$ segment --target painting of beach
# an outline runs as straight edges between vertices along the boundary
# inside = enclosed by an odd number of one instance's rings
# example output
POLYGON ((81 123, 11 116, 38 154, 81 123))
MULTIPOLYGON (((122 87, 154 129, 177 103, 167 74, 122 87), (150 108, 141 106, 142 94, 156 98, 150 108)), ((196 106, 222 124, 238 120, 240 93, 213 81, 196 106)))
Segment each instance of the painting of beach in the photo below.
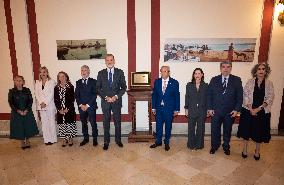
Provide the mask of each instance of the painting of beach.
POLYGON ((171 38, 166 40, 164 46, 164 62, 220 62, 224 61, 239 62, 252 62, 254 59, 255 48, 256 42, 256 38, 199 38, 181 39, 171 38))
POLYGON ((57 56, 58 60, 79 60, 100 59, 104 59, 107 53, 106 46, 106 39, 88 39, 84 40, 58 40, 56 41, 57 45, 57 56))

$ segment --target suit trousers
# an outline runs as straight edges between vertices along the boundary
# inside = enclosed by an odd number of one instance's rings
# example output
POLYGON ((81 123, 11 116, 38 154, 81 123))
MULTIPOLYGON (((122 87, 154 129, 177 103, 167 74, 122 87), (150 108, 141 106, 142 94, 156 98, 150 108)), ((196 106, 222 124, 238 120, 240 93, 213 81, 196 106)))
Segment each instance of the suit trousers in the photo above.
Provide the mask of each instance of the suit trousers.
POLYGON ((47 111, 41 110, 40 113, 41 120, 42 126, 42 131, 43 135, 44 143, 49 143, 47 142, 56 143, 57 141, 57 133, 56 129, 55 114, 55 110, 45 110, 47 111))
POLYGON ((169 144, 171 136, 172 125, 173 117, 173 111, 170 111, 168 110, 164 107, 163 107, 156 110, 156 144, 161 144, 162 142, 163 130, 163 126, 165 122, 165 135, 164 144, 169 144))
POLYGON ((115 142, 117 143, 121 142, 121 106, 117 104, 113 103, 111 103, 103 102, 104 105, 102 105, 103 117, 104 136, 104 142, 105 144, 109 144, 110 142, 110 128, 111 114, 111 110, 113 113, 113 117, 115 129, 115 142))
POLYGON ((216 150, 220 147, 221 143, 221 127, 223 122, 223 144, 222 146, 224 150, 226 150, 230 149, 230 144, 229 146, 231 136, 232 126, 234 120, 229 113, 223 115, 219 113, 218 112, 217 114, 215 110, 215 115, 212 117, 211 126, 211 148, 215 149, 216 150))
POLYGON ((191 149, 200 149, 204 148, 204 142, 205 124, 206 116, 200 115, 198 116, 193 116, 189 118, 188 125, 188 138, 187 147, 191 149))
POLYGON ((96 110, 93 108, 90 107, 86 110, 88 111, 82 111, 79 107, 80 119, 82 123, 82 132, 85 140, 89 140, 88 125, 88 117, 92 128, 92 134, 93 140, 97 140, 98 132, 96 120, 96 110))

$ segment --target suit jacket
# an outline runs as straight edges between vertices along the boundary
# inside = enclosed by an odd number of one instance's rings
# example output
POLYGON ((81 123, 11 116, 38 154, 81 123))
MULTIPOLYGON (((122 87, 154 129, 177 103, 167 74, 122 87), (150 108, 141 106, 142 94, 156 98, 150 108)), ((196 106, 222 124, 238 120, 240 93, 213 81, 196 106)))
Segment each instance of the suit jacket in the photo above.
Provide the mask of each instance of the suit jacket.
POLYGON ((167 87, 164 94, 163 95, 162 88, 162 78, 159 78, 155 80, 152 95, 152 109, 160 110, 162 107, 161 103, 163 99, 164 104, 164 108, 169 111, 172 112, 176 111, 180 111, 180 98, 179 85, 178 81, 170 77, 168 83, 167 87))
POLYGON ((98 93, 102 100, 102 106, 106 103, 105 98, 106 96, 111 97, 116 95, 118 96, 118 100, 115 101, 114 104, 120 106, 121 108, 122 104, 122 97, 123 95, 126 91, 127 87, 123 70, 116 68, 114 68, 113 79, 112 86, 110 89, 108 79, 108 73, 107 69, 102 69, 104 70, 99 71, 97 79, 97 89, 98 93))
POLYGON ((59 95, 60 89, 59 85, 56 85, 54 91, 54 100, 57 111, 57 122, 58 124, 62 124, 63 122, 63 115, 58 112, 62 109, 68 108, 66 109, 70 110, 64 115, 65 122, 68 123, 74 123, 76 120, 76 116, 74 104, 75 99, 74 92, 74 88, 72 84, 70 82, 66 88, 65 97, 65 102, 63 107, 62 103, 62 99, 60 99, 60 93, 59 95))
POLYGON ((194 117, 195 116, 200 116, 198 115, 206 116, 207 112, 207 98, 208 84, 203 81, 200 83, 199 90, 197 93, 196 83, 190 82, 186 85, 185 104, 184 108, 187 109, 188 109, 189 115, 194 117), (198 99, 198 92, 200 96, 200 97, 199 101, 198 99))
POLYGON ((216 112, 214 113, 219 112, 225 114, 227 114, 234 110, 239 112, 241 110, 243 99, 243 91, 241 79, 237 76, 231 75, 229 77, 225 94, 223 94, 222 77, 222 75, 219 75, 212 78, 209 85, 208 92, 207 100, 208 106, 208 110, 213 110, 216 112))
POLYGON ((42 82, 41 80, 37 80, 35 86, 35 92, 36 100, 37 110, 53 110, 55 111, 54 96, 54 88, 56 84, 56 83, 53 79, 49 79, 51 80, 46 81, 44 88, 43 90, 42 87, 42 82), (42 109, 40 105, 43 101, 46 105, 46 107, 42 109))
POLYGON ((94 79, 89 77, 87 83, 87 85, 82 82, 82 79, 80 79, 77 81, 76 82, 75 96, 78 107, 82 104, 82 105, 86 105, 87 104, 92 108, 96 110, 97 106, 96 99, 97 96, 96 87, 97 80, 94 79))

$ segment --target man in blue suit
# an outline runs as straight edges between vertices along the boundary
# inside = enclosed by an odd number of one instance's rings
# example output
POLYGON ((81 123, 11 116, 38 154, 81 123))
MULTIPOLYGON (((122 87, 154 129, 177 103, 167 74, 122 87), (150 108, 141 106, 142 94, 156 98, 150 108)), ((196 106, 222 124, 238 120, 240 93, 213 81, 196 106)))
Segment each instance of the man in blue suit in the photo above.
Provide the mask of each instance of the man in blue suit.
POLYGON ((212 116, 211 125, 211 147, 210 154, 214 154, 216 150, 220 147, 221 143, 221 126, 223 122, 223 142, 222 146, 225 154, 230 156, 230 144, 229 146, 231 135, 232 125, 239 111, 241 110, 243 98, 243 92, 242 83, 240 77, 235 76, 230 74, 232 69, 232 62, 221 62, 220 67, 221 75, 216 76, 211 79, 208 90, 208 101, 207 99, 208 107, 208 113, 212 116))
POLYGON ((80 114, 80 118, 82 123, 82 131, 84 138, 82 142, 80 144, 81 147, 89 142, 88 126, 88 122, 87 119, 89 118, 90 123, 92 128, 93 143, 93 147, 98 145, 97 138, 98 133, 96 119, 96 110, 97 106, 96 99, 97 95, 96 88, 96 82, 98 82, 94 79, 89 77, 90 73, 90 69, 87 65, 83 65, 81 68, 81 73, 82 79, 79 79, 76 83, 75 95, 76 101, 78 105, 78 109, 80 114))
POLYGON ((160 70, 161 74, 161 78, 155 80, 154 84, 154 88, 152 94, 152 111, 156 118, 156 139, 155 143, 150 146, 150 148, 155 148, 162 145, 163 127, 164 122, 165 124, 165 138, 164 140, 165 148, 167 152, 170 148, 169 144, 171 135, 172 123, 174 116, 177 116, 180 110, 180 98, 179 85, 178 81, 170 77, 170 66, 162 66, 160 70))

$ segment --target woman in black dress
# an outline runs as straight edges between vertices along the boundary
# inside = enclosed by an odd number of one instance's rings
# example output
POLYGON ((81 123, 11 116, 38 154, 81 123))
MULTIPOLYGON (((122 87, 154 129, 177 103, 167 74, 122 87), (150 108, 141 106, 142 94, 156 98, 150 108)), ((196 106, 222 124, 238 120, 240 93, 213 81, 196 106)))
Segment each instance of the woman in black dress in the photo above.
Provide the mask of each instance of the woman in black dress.
POLYGON ((59 126, 59 136, 62 140, 62 147, 65 147, 67 143, 71 146, 73 145, 73 139, 76 135, 76 115, 74 105, 75 98, 74 95, 74 88, 69 79, 69 76, 64 72, 62 71, 58 73, 57 78, 57 85, 55 86, 54 93, 54 99, 57 111, 57 122, 59 126))
POLYGON ((14 77, 14 88, 13 88, 9 90, 8 99, 9 104, 12 110, 11 110, 10 133, 10 138, 13 139, 21 140, 21 148, 23 149, 30 148, 30 143, 29 138, 33 137, 39 133, 37 125, 32 110, 33 99, 29 88, 23 87, 25 82, 24 81, 24 77, 18 75, 14 77))
POLYGON ((187 145, 191 150, 196 149, 200 149, 204 148, 204 142, 205 122, 207 114, 207 94, 208 84, 204 82, 204 74, 202 69, 200 68, 196 68, 193 72, 192 77, 192 81, 190 82, 186 85, 185 106, 184 105, 185 110, 185 114, 188 118, 188 141, 187 145))
POLYGON ((256 160, 260 160, 260 145, 262 142, 267 143, 271 140, 270 130, 271 106, 273 102, 274 96, 274 92, 273 83, 267 79, 271 71, 269 65, 266 63, 259 63, 261 64, 256 64, 252 70, 252 74, 253 78, 249 80, 246 84, 244 89, 243 102, 243 107, 241 111, 240 121, 238 129, 237 136, 244 139, 244 144, 242 153, 242 157, 245 158, 247 157, 247 152, 248 140, 251 139, 256 143, 254 158, 256 160))

